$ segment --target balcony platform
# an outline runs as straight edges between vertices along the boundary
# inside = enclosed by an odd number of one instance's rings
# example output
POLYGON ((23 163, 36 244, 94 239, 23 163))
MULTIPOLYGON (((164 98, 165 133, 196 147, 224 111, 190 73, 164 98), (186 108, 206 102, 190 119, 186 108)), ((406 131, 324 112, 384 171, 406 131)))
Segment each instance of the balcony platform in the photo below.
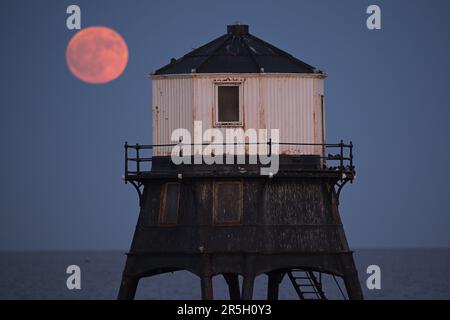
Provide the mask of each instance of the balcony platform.
MULTIPOLYGON (((196 164, 193 157, 187 158, 189 164, 174 164, 170 156, 152 156, 153 150, 159 147, 177 146, 177 144, 169 145, 131 145, 125 144, 125 172, 123 177, 124 181, 135 181, 141 183, 147 180, 162 179, 207 178, 259 178, 263 179, 294 178, 313 178, 328 179, 338 181, 352 181, 355 177, 355 169, 353 163, 353 145, 341 143, 337 144, 308 144, 292 143, 292 145, 308 145, 321 146, 327 155, 278 155, 278 169, 275 174, 265 175, 261 174, 261 168, 268 168, 269 164, 250 164, 248 155, 241 159, 241 165, 235 155, 231 165, 223 158, 222 164, 207 164, 203 162, 196 164)), ((287 145, 291 143, 279 143, 287 145)), ((272 145, 267 149, 271 150, 272 145)))

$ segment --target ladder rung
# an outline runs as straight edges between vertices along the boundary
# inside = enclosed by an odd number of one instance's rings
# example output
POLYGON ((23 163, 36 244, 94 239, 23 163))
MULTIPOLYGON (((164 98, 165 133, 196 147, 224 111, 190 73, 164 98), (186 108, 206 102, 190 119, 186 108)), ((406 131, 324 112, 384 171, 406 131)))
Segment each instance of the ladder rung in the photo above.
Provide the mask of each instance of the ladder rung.
POLYGON ((291 269, 288 275, 300 299, 311 300, 326 299, 322 290, 322 286, 321 282, 317 280, 316 275, 312 272, 299 269, 291 269), (301 272, 297 277, 293 274, 294 272, 301 272), (306 289, 307 291, 302 291, 306 289))

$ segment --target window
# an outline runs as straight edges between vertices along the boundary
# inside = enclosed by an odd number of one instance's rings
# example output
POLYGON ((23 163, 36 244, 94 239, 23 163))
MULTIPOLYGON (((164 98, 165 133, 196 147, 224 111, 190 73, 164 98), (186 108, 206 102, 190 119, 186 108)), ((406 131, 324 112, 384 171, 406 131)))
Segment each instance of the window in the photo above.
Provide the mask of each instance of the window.
POLYGON ((166 183, 162 189, 160 210, 159 219, 160 224, 173 225, 177 224, 178 220, 179 199, 180 189, 180 183, 166 183))
POLYGON ((240 224, 242 220, 243 202, 243 187, 242 182, 238 181, 234 181, 230 182, 214 182, 214 197, 213 220, 214 224, 231 225, 240 224))
POLYGON ((241 125, 241 103, 241 85, 232 84, 234 85, 229 84, 225 85, 216 85, 216 97, 217 95, 216 104, 217 104, 216 111, 216 121, 218 125, 241 125))

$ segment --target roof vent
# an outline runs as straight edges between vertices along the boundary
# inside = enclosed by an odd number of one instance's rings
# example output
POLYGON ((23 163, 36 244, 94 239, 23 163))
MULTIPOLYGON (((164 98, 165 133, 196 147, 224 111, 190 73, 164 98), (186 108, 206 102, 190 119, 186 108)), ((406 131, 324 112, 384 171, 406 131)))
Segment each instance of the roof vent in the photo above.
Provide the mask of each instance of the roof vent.
POLYGON ((239 36, 240 35, 247 35, 249 32, 249 27, 248 25, 240 24, 235 24, 233 25, 228 25, 227 28, 227 33, 239 36))

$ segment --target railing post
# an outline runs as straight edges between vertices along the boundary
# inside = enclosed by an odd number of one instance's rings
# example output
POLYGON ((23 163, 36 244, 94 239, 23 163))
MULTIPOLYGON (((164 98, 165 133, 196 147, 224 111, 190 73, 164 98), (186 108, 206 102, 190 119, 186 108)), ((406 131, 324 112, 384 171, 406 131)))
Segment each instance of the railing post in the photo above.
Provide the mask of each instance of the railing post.
POLYGON ((125 153, 124 157, 125 163, 124 162, 125 168, 124 167, 125 172, 124 173, 125 183, 127 183, 128 175, 128 143, 129 142, 125 141, 124 148, 125 153))
POLYGON ((136 168, 137 174, 140 174, 140 155, 139 151, 140 147, 139 144, 136 144, 136 168))
POLYGON ((271 157, 271 155, 272 149, 271 151, 272 147, 272 140, 273 139, 269 138, 268 145, 269 149, 268 156, 271 157))
MULTIPOLYGON (((224 141, 222 141, 222 160, 223 164, 227 164, 227 155, 228 157, 227 150, 227 146, 228 144, 224 141)), ((235 153, 235 149, 233 149, 232 155, 236 154, 235 153)), ((235 142, 236 141, 233 141, 233 145, 235 142)), ((233 148, 235 148, 234 145, 233 148)))
POLYGON ((353 145, 352 141, 350 141, 349 148, 350 149, 349 152, 350 164, 350 168, 353 174, 353 145))
POLYGON ((322 156, 324 161, 324 165, 326 165, 326 151, 327 153, 326 146, 324 139, 322 142, 322 156))
POLYGON ((343 167, 344 163, 343 164, 344 152, 344 147, 343 140, 341 140, 339 146, 340 144, 340 172, 342 176, 343 171, 343 167))

